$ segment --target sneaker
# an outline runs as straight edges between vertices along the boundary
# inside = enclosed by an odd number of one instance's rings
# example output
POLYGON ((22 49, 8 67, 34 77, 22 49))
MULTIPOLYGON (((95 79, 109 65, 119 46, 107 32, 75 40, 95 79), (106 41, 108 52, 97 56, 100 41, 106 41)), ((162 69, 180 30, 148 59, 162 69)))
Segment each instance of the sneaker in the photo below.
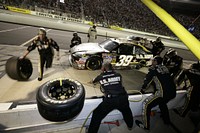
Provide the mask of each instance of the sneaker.
POLYGON ((132 127, 127 127, 129 131, 130 129, 130 131, 134 128, 132 127))
POLYGON ((138 120, 135 120, 136 125, 141 128, 147 130, 148 130, 150 129, 146 128, 142 122, 138 120))
POLYGON ((38 81, 41 81, 42 79, 42 77, 38 77, 38 81))

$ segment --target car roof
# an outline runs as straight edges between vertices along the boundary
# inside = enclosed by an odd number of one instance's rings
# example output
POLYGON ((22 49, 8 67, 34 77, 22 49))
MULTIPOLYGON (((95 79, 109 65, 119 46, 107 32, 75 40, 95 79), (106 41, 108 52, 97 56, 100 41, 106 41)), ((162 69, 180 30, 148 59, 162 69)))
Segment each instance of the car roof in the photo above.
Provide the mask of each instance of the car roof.
POLYGON ((138 43, 131 41, 126 38, 110 38, 111 40, 116 42, 120 44, 119 45, 126 43, 126 44, 135 45, 143 48, 146 52, 151 52, 142 45, 138 43))

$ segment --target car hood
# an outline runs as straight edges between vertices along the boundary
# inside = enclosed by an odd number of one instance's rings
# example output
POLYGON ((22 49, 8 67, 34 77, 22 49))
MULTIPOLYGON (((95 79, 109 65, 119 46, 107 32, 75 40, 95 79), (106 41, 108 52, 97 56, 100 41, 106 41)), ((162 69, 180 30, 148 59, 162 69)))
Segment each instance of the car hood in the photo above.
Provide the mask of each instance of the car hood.
POLYGON ((107 50, 103 49, 105 48, 100 47, 98 43, 83 43, 78 45, 77 45, 72 48, 71 51, 72 54, 78 52, 83 52, 92 54, 92 53, 107 52, 107 50))

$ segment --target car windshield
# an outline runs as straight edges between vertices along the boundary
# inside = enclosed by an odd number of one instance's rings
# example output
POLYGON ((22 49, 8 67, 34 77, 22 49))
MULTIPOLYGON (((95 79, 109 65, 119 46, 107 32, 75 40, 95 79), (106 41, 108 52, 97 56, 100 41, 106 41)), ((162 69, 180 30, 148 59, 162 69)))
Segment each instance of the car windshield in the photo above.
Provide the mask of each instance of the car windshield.
POLYGON ((102 42, 98 45, 101 45, 99 46, 109 51, 111 51, 117 48, 119 45, 118 43, 113 41, 110 39, 106 39, 106 40, 102 42))

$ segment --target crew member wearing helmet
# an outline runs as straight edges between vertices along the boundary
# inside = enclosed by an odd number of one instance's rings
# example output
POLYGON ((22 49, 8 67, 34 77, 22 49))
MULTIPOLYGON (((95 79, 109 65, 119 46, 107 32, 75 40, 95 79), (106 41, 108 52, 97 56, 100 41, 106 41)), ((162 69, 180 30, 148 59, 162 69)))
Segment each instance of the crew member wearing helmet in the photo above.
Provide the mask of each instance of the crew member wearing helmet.
POLYGON ((73 46, 77 45, 81 44, 81 38, 79 37, 77 32, 74 32, 73 35, 73 39, 72 37, 70 48, 75 47, 73 46))
POLYGON ((99 82, 101 86, 101 91, 103 92, 105 97, 104 96, 103 100, 93 112, 93 114, 88 131, 88 133, 97 133, 102 120, 106 115, 112 111, 112 110, 117 109, 121 112, 124 118, 125 123, 126 123, 129 130, 131 130, 133 126, 133 118, 131 110, 129 106, 128 96, 127 93, 122 84, 122 76, 118 73, 114 71, 111 64, 106 62, 107 63, 104 63, 101 70, 102 70, 102 73, 95 78, 92 82, 93 83, 95 83, 99 82))
POLYGON ((190 68, 183 71, 182 72, 179 76, 177 81, 178 85, 184 84, 183 88, 187 90, 187 92, 185 96, 185 101, 184 105, 180 108, 173 110, 182 117, 185 117, 187 113, 191 110, 192 111, 197 111, 199 110, 200 100, 200 85, 199 87, 200 79, 200 65, 199 61, 196 63, 192 64, 190 68))
POLYGON ((97 38, 97 34, 96 25, 93 25, 93 26, 89 28, 88 33, 88 42, 95 42, 95 41, 97 38))
POLYGON ((153 46, 151 50, 154 57, 155 56, 162 54, 161 53, 165 48, 164 44, 162 42, 160 37, 157 37, 155 41, 150 41, 153 46))
POLYGON ((177 75, 181 72, 183 63, 183 58, 177 55, 177 51, 175 49, 169 48, 169 49, 165 54, 163 58, 163 64, 168 68, 171 75, 173 79, 175 79, 177 75))
POLYGON ((57 59, 59 59, 59 47, 57 43, 52 39, 47 37, 46 34, 46 30, 43 28, 39 28, 37 37, 33 40, 30 46, 29 45, 23 56, 20 57, 21 59, 26 57, 29 53, 37 47, 40 57, 39 64, 39 74, 38 79, 40 82, 43 78, 43 73, 45 64, 46 64, 46 68, 50 68, 52 65, 54 53, 53 48, 56 49, 57 53, 57 59))
POLYGON ((170 76, 170 74, 166 66, 162 64, 162 60, 164 60, 159 56, 155 56, 152 62, 152 66, 150 67, 149 71, 144 80, 144 82, 142 86, 141 92, 144 93, 146 89, 151 83, 153 83, 154 89, 154 90, 153 94, 147 97, 143 102, 143 106, 142 112, 143 118, 143 122, 142 122, 138 120, 135 121, 136 125, 144 129, 149 130, 150 130, 150 117, 151 109, 156 106, 159 105, 160 110, 165 124, 170 124, 170 119, 167 104, 171 99, 175 98, 176 94, 176 87, 174 82, 170 76))

